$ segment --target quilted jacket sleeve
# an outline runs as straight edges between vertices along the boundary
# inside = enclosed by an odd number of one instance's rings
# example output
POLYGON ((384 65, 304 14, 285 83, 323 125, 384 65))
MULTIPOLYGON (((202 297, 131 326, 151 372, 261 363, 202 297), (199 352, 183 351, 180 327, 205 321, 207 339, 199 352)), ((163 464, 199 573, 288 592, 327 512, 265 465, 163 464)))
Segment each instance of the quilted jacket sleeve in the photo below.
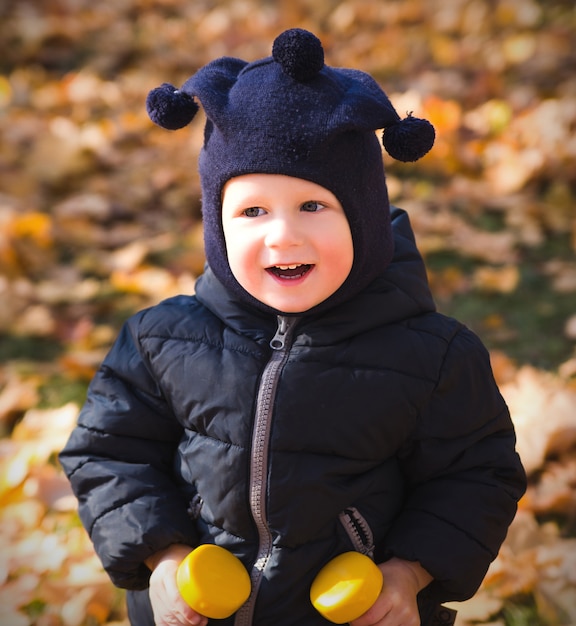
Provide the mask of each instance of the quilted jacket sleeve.
POLYGON ((147 586, 150 573, 143 561, 155 552, 177 542, 195 545, 196 541, 194 527, 187 513, 187 502, 171 477, 175 450, 181 436, 181 428, 167 406, 157 385, 151 376, 137 343, 138 315, 126 324, 90 386, 86 403, 79 416, 78 422, 60 456, 60 460, 79 502, 79 515, 93 542, 97 553, 110 577, 117 586, 132 589, 141 589, 147 586))
POLYGON ((515 434, 508 410, 494 382, 488 354, 478 338, 466 328, 460 327, 449 345, 435 390, 422 412, 420 422, 414 437, 401 456, 401 464, 408 483, 409 495, 405 506, 387 538, 387 546, 391 553, 409 560, 417 560, 435 577, 430 589, 440 601, 463 600, 472 596, 480 585, 490 563, 496 556, 517 509, 517 502, 525 491, 526 477, 515 447, 515 434))

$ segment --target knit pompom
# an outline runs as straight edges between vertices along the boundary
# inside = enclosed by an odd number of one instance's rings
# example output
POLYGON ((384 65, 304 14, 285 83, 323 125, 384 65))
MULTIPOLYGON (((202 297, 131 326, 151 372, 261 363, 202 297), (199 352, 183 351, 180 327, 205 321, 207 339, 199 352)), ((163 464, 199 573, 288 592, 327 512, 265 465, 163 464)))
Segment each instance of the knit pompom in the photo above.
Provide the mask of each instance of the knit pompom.
POLYGON ((383 134, 383 143, 384 147, 390 156, 400 161, 407 162, 412 162, 416 161, 425 155, 433 146, 435 139, 435 130, 432 124, 428 121, 424 119, 416 118, 409 114, 406 118, 386 128, 383 134))
POLYGON ((315 77, 322 69, 324 65, 324 52, 320 40, 311 32, 296 28, 285 31, 277 37, 273 44, 272 55, 275 61, 281 65, 284 72, 297 81, 305 82, 315 77))
POLYGON ((146 102, 146 106, 149 117, 156 124, 166 129, 175 130, 182 128, 191 122, 199 108, 195 101, 187 94, 167 83, 163 83, 161 86, 156 88, 149 92, 146 102))

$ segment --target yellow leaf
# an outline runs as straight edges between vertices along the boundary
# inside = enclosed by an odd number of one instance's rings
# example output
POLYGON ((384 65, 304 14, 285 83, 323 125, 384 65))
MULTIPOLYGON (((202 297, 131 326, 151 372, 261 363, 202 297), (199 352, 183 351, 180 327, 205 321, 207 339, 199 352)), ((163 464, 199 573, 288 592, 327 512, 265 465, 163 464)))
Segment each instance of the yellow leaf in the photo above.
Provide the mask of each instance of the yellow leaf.
POLYGON ((528 594, 532 592, 538 579, 538 573, 535 565, 536 557, 535 550, 523 550, 516 554, 512 553, 506 545, 501 548, 498 558, 491 565, 483 582, 483 588, 488 591, 491 595, 502 599, 521 594, 528 594))
POLYGON ((566 624, 574 624, 576 620, 576 539, 562 539, 551 545, 544 545, 539 548, 537 565, 540 570, 540 574, 535 595, 540 614, 548 617, 549 623, 566 624))
POLYGON ((54 447, 54 451, 61 449, 66 441, 70 432, 75 424, 79 409, 75 403, 69 403, 64 406, 52 409, 32 409, 26 412, 25 416, 14 429, 12 436, 12 441, 19 441, 36 440, 37 444, 44 443, 54 447))
POLYGON ((10 104, 12 97, 12 89, 9 80, 4 76, 0 76, 0 108, 5 108, 10 104))
POLYGON ((80 626, 87 614, 87 607, 94 594, 94 590, 89 587, 79 590, 63 604, 61 611, 63 622, 65 626, 80 626))
POLYGON ((35 212, 31 212, 16 216, 12 225, 12 232, 15 237, 29 239, 37 245, 41 247, 48 247, 53 244, 52 231, 52 224, 50 216, 43 213, 35 212))
POLYGON ((436 96, 431 96, 424 101, 424 114, 428 120, 432 123, 439 134, 452 133, 460 127, 462 119, 462 109, 460 104, 454 100, 443 100, 436 96))
MULTIPOLYGON (((513 114, 510 104, 503 100, 493 99, 466 113, 463 121, 466 126, 481 135, 498 134, 505 130, 509 124, 513 114)), ((483 144, 471 144, 479 151, 483 149, 483 144)))
POLYGON ((8 455, 0 460, 0 495, 20 485, 25 479, 29 472, 31 465, 38 460, 38 456, 36 446, 27 444, 16 447, 8 455))
POLYGON ((464 602, 452 603, 454 604, 446 603, 448 607, 452 608, 458 612, 458 624, 462 620, 466 622, 470 621, 474 623, 481 622, 486 622, 500 611, 503 605, 503 601, 488 594, 480 590, 474 597, 464 602))
POLYGON ((560 514, 571 515, 576 509, 576 492, 574 488, 576 484, 576 459, 568 457, 557 462, 548 463, 537 483, 529 485, 525 498, 530 509, 537 514, 560 514))
POLYGON ((10 416, 13 412, 25 410, 35 405, 38 400, 38 381, 34 380, 25 380, 15 373, 8 373, 3 389, 0 392, 0 421, 4 420, 10 416))
POLYGON ((23 492, 26 497, 41 503, 49 509, 59 511, 75 511, 77 506, 76 498, 73 496, 70 484, 62 472, 57 470, 53 465, 42 465, 33 469, 32 473, 26 480, 23 486, 23 492))
POLYGON ((109 280, 115 289, 125 292, 145 295, 158 300, 178 293, 178 284, 176 279, 167 271, 158 267, 148 267, 144 266, 131 272, 126 272, 119 270, 113 271, 109 280))
POLYGON ((474 273, 473 282, 475 287, 483 291, 499 293, 511 293, 517 288, 520 277, 519 268, 515 265, 509 265, 501 267, 495 267, 485 266, 477 269, 474 273))
POLYGON ((25 532, 38 526, 46 511, 41 502, 26 498, 21 489, 15 493, 12 500, 2 498, 0 512, 0 521, 5 540, 7 537, 12 539, 25 532))
POLYGON ((483 328, 489 329, 491 331, 504 329, 506 325, 504 316, 499 313, 493 313, 483 318, 482 323, 483 328))
MULTIPOLYGON (((38 576, 34 574, 23 574, 17 578, 6 583, 0 590, 0 611, 10 612, 14 616, 18 616, 18 609, 30 603, 34 600, 39 584, 40 580, 38 576)), ((4 622, 0 621, 0 625, 13 626, 13 622, 4 622)), ((30 622, 23 622, 21 623, 32 624, 31 620, 30 622)), ((20 623, 15 620, 15 624, 20 623)), ((2 612, 0 612, 0 617, 2 616, 2 612)))
POLYGON ((530 33, 519 33, 506 38, 503 43, 502 47, 504 56, 509 64, 517 64, 522 63, 530 59, 534 54, 536 50, 536 38, 534 34, 530 33))
POLYGON ((527 365, 519 370, 514 380, 502 386, 501 391, 508 404, 516 429, 518 450, 528 474, 542 467, 547 454, 567 450, 576 443, 576 421, 574 407, 576 407, 576 390, 566 386, 563 380, 549 373, 540 371, 527 365))

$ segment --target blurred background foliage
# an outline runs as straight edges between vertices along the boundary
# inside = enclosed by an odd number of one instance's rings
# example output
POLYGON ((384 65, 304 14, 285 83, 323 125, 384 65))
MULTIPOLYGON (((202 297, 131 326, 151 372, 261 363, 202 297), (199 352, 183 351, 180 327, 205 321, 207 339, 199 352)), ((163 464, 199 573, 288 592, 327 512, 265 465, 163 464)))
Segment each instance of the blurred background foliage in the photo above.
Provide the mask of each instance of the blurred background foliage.
POLYGON ((147 92, 164 81, 178 85, 211 59, 224 54, 250 60, 269 55, 273 39, 284 29, 296 26, 312 30, 322 39, 329 65, 354 67, 373 73, 402 115, 411 111, 434 122, 438 135, 435 149, 417 164, 403 165, 384 156, 392 202, 409 210, 440 310, 461 319, 479 333, 490 349, 496 375, 517 425, 520 451, 530 475, 531 486, 502 551, 476 598, 460 606, 458 624, 576 624, 576 211, 576 10, 573 0, 153 0, 4 0, 0 5, 0 622, 1 626, 126 624, 121 594, 108 583, 77 520, 74 502, 55 459, 73 424, 90 378, 127 315, 174 293, 191 292, 203 265, 197 156, 202 136, 202 114, 189 128, 173 133, 151 125, 143 106, 147 92))

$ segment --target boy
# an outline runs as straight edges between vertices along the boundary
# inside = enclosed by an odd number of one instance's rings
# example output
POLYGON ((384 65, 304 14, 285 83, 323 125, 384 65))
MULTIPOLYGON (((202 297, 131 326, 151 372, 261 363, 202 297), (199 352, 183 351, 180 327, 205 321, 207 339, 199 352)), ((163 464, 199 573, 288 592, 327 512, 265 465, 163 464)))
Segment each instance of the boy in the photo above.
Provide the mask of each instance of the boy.
POLYGON ((473 596, 504 538, 526 484, 508 411, 494 383, 486 350, 468 328, 436 312, 406 214, 396 209, 390 212, 380 146, 374 131, 384 127, 383 145, 393 157, 414 162, 432 147, 435 132, 428 122, 409 116, 402 121, 379 86, 364 72, 326 67, 320 42, 309 32, 293 28, 275 39, 272 57, 251 63, 231 58, 217 59, 193 75, 179 91, 166 84, 150 93, 147 104, 152 121, 172 130, 187 125, 202 104, 207 117, 200 167, 207 266, 193 296, 179 296, 133 316, 127 323, 92 383, 77 426, 60 458, 78 498, 81 517, 114 584, 128 589, 129 616, 134 626, 210 623, 184 604, 175 585, 175 569, 186 554, 200 543, 217 543, 241 558, 251 575, 252 595, 235 615, 221 623, 239 626, 318 626, 329 623, 312 608, 308 589, 321 567, 343 551, 356 550, 372 556, 386 580, 378 600, 353 626, 438 624, 440 602, 473 596))

